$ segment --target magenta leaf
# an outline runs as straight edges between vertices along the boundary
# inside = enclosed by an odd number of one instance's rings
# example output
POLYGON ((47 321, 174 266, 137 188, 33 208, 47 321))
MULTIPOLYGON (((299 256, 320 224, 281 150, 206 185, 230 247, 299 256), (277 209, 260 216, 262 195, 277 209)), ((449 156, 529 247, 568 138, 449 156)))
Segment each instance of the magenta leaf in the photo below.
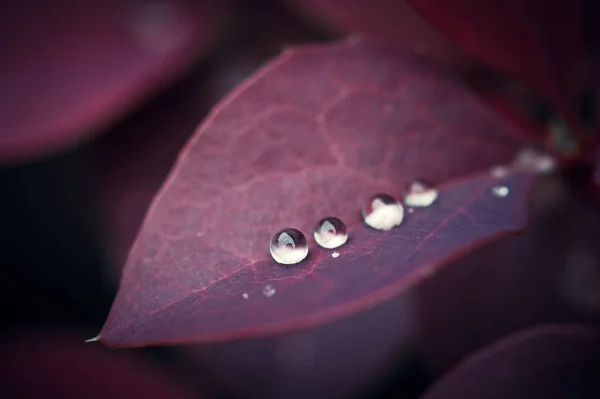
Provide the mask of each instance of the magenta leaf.
POLYGON ((484 2, 471 1, 407 0, 410 4, 435 26, 440 28, 447 36, 461 46, 470 54, 484 61, 500 71, 520 79, 544 96, 574 126, 579 127, 575 104, 578 104, 579 87, 578 74, 581 63, 584 59, 583 34, 587 1, 581 0, 573 1, 555 0, 542 2, 497 0, 484 2))
POLYGON ((185 399, 199 397, 181 387, 176 379, 170 378, 168 371, 159 367, 149 359, 138 354, 110 351, 98 345, 83 344, 83 336, 78 332, 43 329, 34 331, 17 331, 2 335, 2 356, 0 360, 0 392, 7 398, 50 398, 73 399, 86 398, 93 399, 108 398, 185 399))
POLYGON ((423 396, 427 399, 463 398, 563 398, 567 397, 580 398, 596 398, 600 396, 600 367, 598 361, 600 357, 600 330, 574 326, 545 326, 524 331, 505 338, 472 356, 459 365, 423 396))
POLYGON ((180 342, 202 342, 268 334, 312 326, 371 307, 430 274, 447 259, 501 234, 522 229, 526 223, 526 198, 533 176, 515 173, 497 182, 487 171, 493 164, 508 162, 522 143, 520 133, 486 109, 456 83, 419 59, 356 39, 338 44, 289 50, 241 86, 214 111, 181 154, 169 178, 153 202, 129 256, 118 295, 100 337, 109 346, 130 346, 180 342), (337 215, 349 225, 351 237, 338 259, 311 244, 309 258, 298 266, 282 267, 269 258, 268 244, 272 234, 283 227, 296 227, 308 234, 320 218, 327 215, 337 215), (379 191, 401 196, 404 186, 417 177, 441 186, 440 198, 433 206, 408 214, 402 227, 387 234, 370 230, 360 222, 359 210, 365 198, 379 191), (492 186, 503 184, 511 191, 506 197, 492 195, 492 186))
POLYGON ((206 52, 216 39, 224 15, 217 2, 180 0, 165 2, 82 2, 63 0, 45 5, 26 2, 11 3, 0 11, 5 21, 0 29, 0 48, 5 60, 0 67, 3 86, 0 96, 3 111, 0 117, 0 162, 18 161, 24 157, 44 155, 81 141, 129 111, 158 89, 177 78, 185 68, 201 54, 206 52))

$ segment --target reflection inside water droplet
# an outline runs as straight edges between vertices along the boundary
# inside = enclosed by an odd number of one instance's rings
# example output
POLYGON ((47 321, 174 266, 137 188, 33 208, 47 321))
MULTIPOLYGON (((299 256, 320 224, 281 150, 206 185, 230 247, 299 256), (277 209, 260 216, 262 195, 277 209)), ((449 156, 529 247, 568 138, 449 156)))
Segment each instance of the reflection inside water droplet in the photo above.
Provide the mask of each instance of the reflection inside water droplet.
POLYGON ((276 290, 273 286, 269 284, 270 285, 266 285, 263 290, 263 295, 268 298, 269 298, 275 295, 276 291, 276 290))
POLYGON ((276 262, 285 265, 296 264, 305 259, 308 253, 308 248, 307 241, 303 233, 296 229, 292 228, 286 228, 276 233, 270 241, 270 249, 271 255, 276 262))
POLYGON ((508 196, 509 192, 509 188, 505 186, 494 186, 492 189, 492 194, 497 197, 504 197, 508 196))
POLYGON ((371 228, 378 230, 389 230, 401 224, 404 217, 404 209, 401 203, 391 196, 387 194, 376 194, 368 199, 362 209, 362 215, 365 222, 371 228))
POLYGON ((318 245, 325 248, 330 249, 336 248, 341 246, 347 242, 348 236, 345 224, 340 219, 333 217, 328 217, 319 221, 314 231, 314 238, 318 245))
POLYGON ((340 252, 338 251, 333 251, 331 254, 332 258, 338 258, 340 256, 340 252))
POLYGON ((405 190, 405 194, 404 199, 405 204, 411 207, 427 207, 433 204, 437 199, 439 194, 438 190, 431 185, 424 181, 420 180, 417 180, 410 183, 405 190))

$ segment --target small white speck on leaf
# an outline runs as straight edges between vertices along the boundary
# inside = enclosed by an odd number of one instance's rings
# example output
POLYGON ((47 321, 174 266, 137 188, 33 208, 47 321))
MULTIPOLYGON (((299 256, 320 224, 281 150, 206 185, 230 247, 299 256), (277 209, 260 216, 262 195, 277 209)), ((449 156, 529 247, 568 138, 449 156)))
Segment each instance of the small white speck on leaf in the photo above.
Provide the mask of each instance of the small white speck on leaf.
POLYGON ((243 299, 248 299, 249 297, 248 293, 243 293, 242 296, 243 299))
POLYGON ((338 258, 340 256, 340 252, 338 251, 333 251, 331 254, 332 258, 338 258))
POLYGON ((263 290, 263 295, 268 298, 275 296, 276 290, 273 286, 269 284, 270 285, 266 285, 263 290))

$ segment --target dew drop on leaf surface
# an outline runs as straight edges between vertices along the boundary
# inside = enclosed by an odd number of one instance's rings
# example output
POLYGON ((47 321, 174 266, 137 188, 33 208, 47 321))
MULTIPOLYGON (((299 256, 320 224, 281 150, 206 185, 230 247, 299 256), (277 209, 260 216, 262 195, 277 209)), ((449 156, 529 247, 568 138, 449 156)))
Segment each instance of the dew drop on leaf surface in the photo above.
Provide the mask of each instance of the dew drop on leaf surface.
POLYGON ((556 170, 557 166, 556 160, 552 156, 530 148, 523 148, 517 153, 513 162, 513 166, 516 170, 529 172, 543 174, 551 173, 556 170))
POLYGON ((319 221, 316 226, 314 232, 314 238, 317 244, 324 248, 329 249, 337 248, 345 244, 349 238, 345 224, 340 219, 333 217, 328 217, 319 221))
POLYGON ((415 180, 408 185, 405 191, 404 201, 407 206, 414 207, 427 207, 433 204, 437 199, 439 194, 438 190, 428 183, 424 181, 420 180, 415 180))
POLYGON ((269 284, 270 285, 266 285, 263 290, 263 295, 268 298, 275 296, 276 290, 273 286, 269 284))
POLYGON ((270 241, 270 251, 273 258, 277 263, 285 265, 297 264, 306 258, 308 251, 307 240, 303 233, 296 229, 292 228, 287 228, 277 232, 270 241))
POLYGON ((390 195, 386 194, 376 194, 368 199, 363 207, 362 212, 363 217, 366 224, 373 229, 386 231, 398 226, 402 223, 404 216, 404 208, 400 202, 390 195))
POLYGON ((340 256, 340 252, 338 251, 333 251, 331 255, 333 259, 334 258, 338 258, 340 256))

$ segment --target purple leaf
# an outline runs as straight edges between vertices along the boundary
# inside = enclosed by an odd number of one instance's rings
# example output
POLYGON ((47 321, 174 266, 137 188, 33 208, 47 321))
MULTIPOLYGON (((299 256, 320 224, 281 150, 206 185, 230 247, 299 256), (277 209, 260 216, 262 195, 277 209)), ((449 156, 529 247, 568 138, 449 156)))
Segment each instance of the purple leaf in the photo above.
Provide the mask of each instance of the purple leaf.
POLYGON ((0 30, 0 50, 5 60, 0 67, 3 86, 0 96, 3 111, 0 118, 0 162, 8 162, 46 154, 79 142, 126 113, 159 88, 172 81, 201 53, 206 52, 213 43, 223 19, 222 10, 215 1, 192 2, 188 0, 157 2, 80 2, 64 0, 50 4, 27 1, 3 5, 0 14, 5 17, 0 30))
POLYGON ((363 310, 390 297, 433 272, 450 257, 501 234, 522 229, 526 223, 526 199, 532 176, 515 173, 499 183, 486 172, 494 164, 509 161, 523 141, 518 132, 484 108, 457 84, 418 59, 357 40, 331 46, 317 46, 288 51, 246 82, 218 107, 191 140, 150 209, 127 262, 119 293, 100 336, 107 345, 130 346, 164 343, 215 341, 305 328, 363 310), (298 266, 279 267, 269 256, 268 243, 273 233, 290 225, 309 233, 318 219, 334 213, 349 225, 351 238, 336 260, 328 252, 312 246, 309 258, 298 266), (440 199, 431 207, 408 214, 403 226, 388 233, 374 232, 360 223, 359 210, 366 197, 381 191, 400 196, 405 185, 417 177, 440 185, 440 199), (505 197, 494 196, 490 190, 497 184, 505 184, 511 192, 505 197), (273 297, 262 295, 271 286, 273 297))
POLYGON ((437 383, 429 392, 424 395, 424 399, 471 398, 501 399, 510 398, 596 398, 600 396, 600 330, 573 326, 545 326, 524 331, 505 338, 491 346, 468 358, 437 383))

